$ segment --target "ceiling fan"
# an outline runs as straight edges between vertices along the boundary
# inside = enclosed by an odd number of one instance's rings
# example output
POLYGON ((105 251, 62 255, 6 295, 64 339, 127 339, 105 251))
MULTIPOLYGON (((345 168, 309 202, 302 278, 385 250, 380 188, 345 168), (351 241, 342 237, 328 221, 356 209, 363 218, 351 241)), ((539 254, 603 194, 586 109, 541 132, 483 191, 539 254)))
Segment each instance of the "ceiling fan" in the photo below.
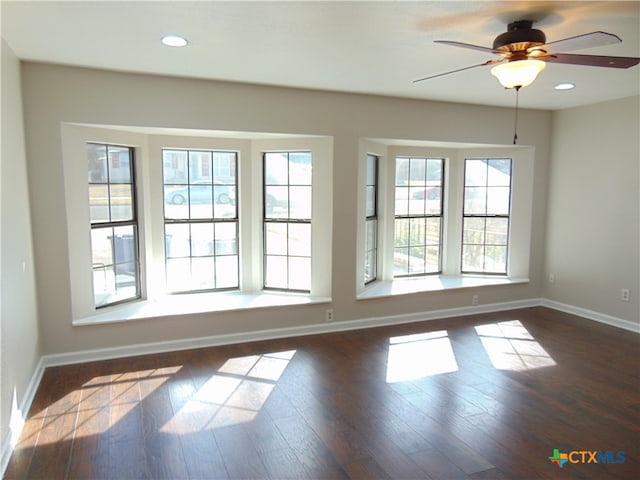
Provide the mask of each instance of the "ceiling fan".
POLYGON ((551 48, 559 50, 570 51, 613 44, 623 42, 618 36, 607 32, 597 31, 547 43, 544 31, 532 28, 533 20, 519 20, 508 24, 508 31, 497 36, 491 48, 456 41, 436 40, 437 43, 481 51, 498 55, 502 58, 488 60, 482 63, 414 80, 415 83, 482 66, 495 65, 491 72, 505 88, 520 88, 531 84, 536 78, 539 72, 545 67, 547 62, 589 66, 627 69, 640 63, 640 58, 560 53, 552 53, 551 48))

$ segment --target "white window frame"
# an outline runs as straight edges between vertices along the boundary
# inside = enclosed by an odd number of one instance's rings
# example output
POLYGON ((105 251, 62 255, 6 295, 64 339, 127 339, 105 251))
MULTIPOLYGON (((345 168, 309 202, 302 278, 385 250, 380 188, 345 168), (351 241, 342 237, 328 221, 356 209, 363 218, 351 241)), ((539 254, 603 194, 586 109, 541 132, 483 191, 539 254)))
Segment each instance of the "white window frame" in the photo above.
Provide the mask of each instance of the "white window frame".
POLYGON ((92 325, 101 323, 167 316, 264 307, 331 302, 332 227, 332 184, 333 142, 332 137, 243 132, 200 131, 73 124, 66 123, 61 125, 69 263, 70 299, 73 325, 92 325), (173 294, 167 292, 165 276, 162 148, 222 150, 238 152, 238 209, 239 222, 240 288, 232 291, 173 294), (90 228, 88 201, 86 142, 131 146, 135 149, 140 253, 140 300, 96 309, 92 298, 90 228), (312 219, 312 269, 311 290, 309 294, 263 291, 262 286, 262 154, 268 151, 308 150, 312 152, 313 160, 312 219))
POLYGON ((358 170, 358 200, 359 218, 363 219, 358 226, 357 239, 357 267, 363 263, 365 226, 364 222, 366 154, 374 152, 379 156, 379 239, 378 279, 370 284, 364 285, 362 266, 358 272, 356 287, 356 298, 362 300, 396 295, 495 285, 528 283, 529 279, 535 148, 527 146, 468 146, 463 144, 371 138, 360 140, 358 170), (393 278, 394 208, 395 158, 408 157, 445 158, 443 242, 442 249, 442 271, 440 275, 400 278, 393 278), (465 158, 512 158, 512 196, 508 246, 507 275, 462 274, 461 268, 464 165, 465 158))

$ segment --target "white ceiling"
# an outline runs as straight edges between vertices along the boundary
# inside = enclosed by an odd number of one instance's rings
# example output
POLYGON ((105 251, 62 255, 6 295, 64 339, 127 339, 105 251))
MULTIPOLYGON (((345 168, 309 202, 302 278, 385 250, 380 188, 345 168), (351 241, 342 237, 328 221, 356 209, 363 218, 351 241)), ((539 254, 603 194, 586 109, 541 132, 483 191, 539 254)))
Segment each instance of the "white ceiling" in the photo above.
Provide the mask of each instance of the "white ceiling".
MULTIPOLYGON (((341 91, 489 105, 513 106, 515 92, 503 89, 490 74, 490 67, 482 67, 414 84, 414 79, 484 62, 494 57, 483 52, 435 44, 433 40, 453 40, 490 47, 495 36, 505 31, 507 22, 522 19, 536 19, 534 26, 545 31, 548 42, 599 30, 617 34, 624 43, 573 52, 589 54, 640 57, 640 2, 441 1, 435 2, 256 2, 178 1, 102 2, 90 1, 1 1, 2 35, 19 59, 127 71, 337 91, 341 91), (169 32, 183 35, 191 42, 183 49, 161 46, 160 37, 169 32)), ((559 109, 640 94, 640 64, 627 70, 553 64, 549 64, 534 84, 520 91, 520 105, 526 108, 559 109), (578 86, 572 91, 556 92, 552 86, 561 81, 572 81, 578 86)))

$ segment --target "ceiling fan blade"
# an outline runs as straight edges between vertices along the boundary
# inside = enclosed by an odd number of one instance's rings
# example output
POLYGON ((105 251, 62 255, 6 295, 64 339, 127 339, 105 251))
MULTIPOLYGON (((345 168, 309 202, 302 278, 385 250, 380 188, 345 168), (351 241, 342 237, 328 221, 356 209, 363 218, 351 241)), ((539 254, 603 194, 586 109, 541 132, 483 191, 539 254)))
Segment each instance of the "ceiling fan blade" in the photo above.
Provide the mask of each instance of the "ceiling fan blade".
POLYGON ((553 50, 571 51, 620 43, 623 41, 616 35, 601 31, 596 31, 589 33, 567 38, 547 43, 546 45, 554 45, 553 50))
POLYGON ((444 40, 436 40, 433 42, 443 44, 470 49, 486 52, 493 53, 500 53, 490 48, 461 42, 444 40))
POLYGON ((544 58, 546 62, 589 66, 627 69, 640 63, 640 58, 628 57, 603 56, 593 55, 589 55, 567 54, 562 53, 558 54, 554 54, 544 58))
POLYGON ((458 69, 438 74, 429 76, 422 78, 414 80, 413 83, 416 83, 431 79, 438 77, 455 73, 467 70, 474 68, 493 64, 501 62, 503 60, 490 60, 483 63, 465 67, 458 69))

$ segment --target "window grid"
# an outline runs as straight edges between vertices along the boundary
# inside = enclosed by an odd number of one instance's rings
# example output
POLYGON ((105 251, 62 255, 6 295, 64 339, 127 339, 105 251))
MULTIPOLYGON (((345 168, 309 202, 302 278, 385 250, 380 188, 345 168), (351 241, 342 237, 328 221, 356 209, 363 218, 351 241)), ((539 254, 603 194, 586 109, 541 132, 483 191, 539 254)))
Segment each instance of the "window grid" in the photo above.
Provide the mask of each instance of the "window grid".
POLYGON ((444 173, 444 159, 435 158, 396 157, 395 189, 394 256, 394 277, 401 277, 437 274, 442 273, 442 236, 444 173))
POLYGON ((207 150, 163 149, 164 222, 165 226, 165 257, 167 288, 172 293, 227 290, 239 288, 239 247, 237 195, 237 152, 207 150))
POLYGON ((310 292, 311 288, 311 195, 312 191, 311 152, 265 152, 263 158, 264 186, 263 207, 264 229, 263 236, 264 240, 263 287, 267 289, 310 292))
POLYGON ((364 283, 367 284, 376 280, 377 276, 378 218, 377 206, 378 200, 378 157, 370 154, 367 157, 366 190, 366 202, 365 241, 364 283))
POLYGON ((501 158, 497 159, 465 159, 462 246, 462 273, 473 273, 503 275, 507 275, 511 192, 511 159, 501 158))
POLYGON ((140 298, 138 230, 136 211, 134 155, 133 148, 117 145, 102 144, 87 142, 89 202, 91 237, 93 291, 95 308, 100 308, 140 298))

